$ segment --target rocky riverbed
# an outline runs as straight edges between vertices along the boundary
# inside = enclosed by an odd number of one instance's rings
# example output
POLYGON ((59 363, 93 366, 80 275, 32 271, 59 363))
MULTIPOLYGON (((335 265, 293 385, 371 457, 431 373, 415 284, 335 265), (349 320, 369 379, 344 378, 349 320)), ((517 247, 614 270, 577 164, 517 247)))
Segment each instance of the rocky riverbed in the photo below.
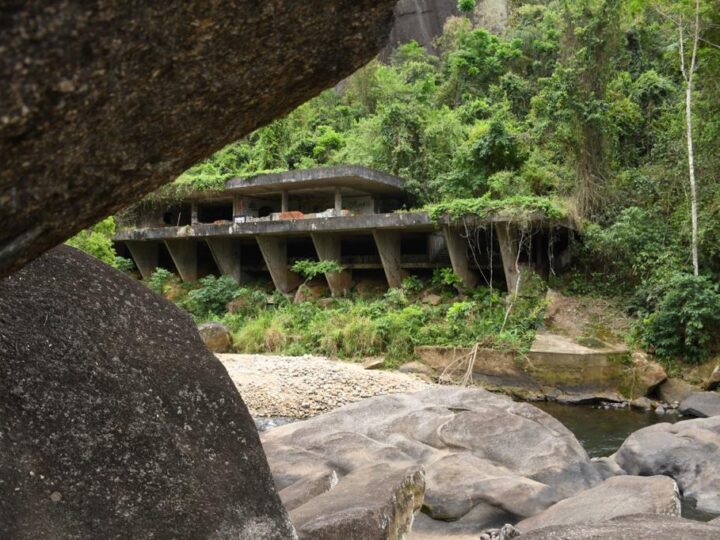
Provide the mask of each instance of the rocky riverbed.
POLYGON ((227 370, 253 416, 257 418, 274 418, 305 419, 369 397, 389 394, 420 391, 431 385, 410 374, 365 369, 362 365, 349 362, 332 360, 323 357, 305 356, 299 357, 264 355, 218 354, 219 358, 227 370))

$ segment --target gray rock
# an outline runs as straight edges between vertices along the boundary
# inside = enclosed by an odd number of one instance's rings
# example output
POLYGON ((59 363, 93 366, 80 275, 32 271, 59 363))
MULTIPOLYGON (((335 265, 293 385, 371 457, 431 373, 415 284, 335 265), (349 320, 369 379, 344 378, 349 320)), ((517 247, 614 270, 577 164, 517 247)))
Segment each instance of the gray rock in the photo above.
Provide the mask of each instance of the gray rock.
POLYGON ((680 413, 689 416, 698 417, 702 418, 716 416, 720 415, 720 394, 713 392, 695 392, 681 402, 679 408, 680 413))
POLYGON ((604 480, 615 476, 627 474, 616 462, 613 455, 609 457, 593 458, 592 462, 599 474, 604 480))
POLYGON ((606 480, 600 485, 563 500, 540 513, 518 523, 515 527, 523 533, 549 526, 583 524, 602 522, 618 517, 642 513, 680 516, 681 507, 677 485, 672 479, 665 476, 642 477, 636 476, 616 476, 606 480))
POLYGON ((454 525, 438 520, 423 520, 425 529, 467 530, 478 534, 487 527, 497 527, 541 511, 563 498, 598 484, 602 480, 577 440, 561 423, 533 406, 482 390, 443 386, 416 393, 379 396, 361 401, 309 420, 276 428, 263 434, 263 442, 277 486, 282 489, 308 476, 332 470, 338 471, 339 485, 326 495, 330 497, 343 486, 346 477, 359 469, 382 463, 396 467, 423 466, 427 473, 424 511, 432 517, 457 520, 454 525))
POLYGON ((519 536, 520 540, 606 540, 611 539, 634 540, 679 540, 683 539, 702 540, 718 540, 718 528, 704 523, 676 517, 652 514, 623 517, 601 523, 569 525, 559 525, 538 529, 519 536))
POLYGON ((655 408, 654 412, 656 415, 661 416, 665 415, 666 414, 666 410, 664 406, 660 405, 659 405, 655 408))
POLYGON ((307 502, 311 499, 329 491, 335 487, 339 481, 335 471, 326 471, 305 477, 296 482, 279 492, 281 500, 286 510, 291 511, 307 502))
POLYGON ((671 424, 667 423, 657 424, 639 430, 629 436, 614 456, 615 461, 627 474, 647 476, 654 475, 666 475, 675 479, 684 497, 696 501, 698 509, 711 513, 720 513, 720 416, 711 418, 687 420, 671 424))
POLYGON ((121 0, 52 4, 39 0, 5 3, 0 38, 0 157, 0 278, 73 234, 141 198, 232 141, 286 113, 363 66, 385 45, 393 20, 394 0, 278 0, 260 3, 248 0, 222 0, 215 2, 170 0, 161 2, 130 4, 121 0))
POLYGON ((720 527, 720 517, 718 517, 708 522, 708 524, 720 527))
POLYGON ((210 351, 217 353, 226 353, 231 351, 232 347, 232 339, 228 329, 224 324, 212 322, 199 325, 198 330, 203 341, 210 351))
POLYGON ((669 404, 678 403, 690 396, 695 390, 691 385, 679 379, 668 379, 658 387, 658 393, 661 400, 669 404))
POLYGON ((703 384, 703 388, 709 391, 714 390, 720 386, 720 365, 717 365, 706 379, 703 384))
POLYGON ((300 539, 321 540, 355 539, 360 540, 399 540, 407 537, 412 526, 414 514, 422 505, 425 480, 422 468, 415 466, 402 467, 395 464, 379 463, 357 469, 349 474, 331 491, 314 498, 305 504, 290 512, 300 539))
POLYGON ((401 365, 398 369, 399 372, 406 373, 424 375, 431 378, 436 376, 436 372, 432 368, 421 362, 416 361, 412 361, 401 365))
POLYGON ((0 283, 0 522, 1 538, 274 538, 293 538, 293 529, 277 495, 253 421, 222 364, 205 348, 189 316, 133 279, 72 248, 59 246, 0 283))

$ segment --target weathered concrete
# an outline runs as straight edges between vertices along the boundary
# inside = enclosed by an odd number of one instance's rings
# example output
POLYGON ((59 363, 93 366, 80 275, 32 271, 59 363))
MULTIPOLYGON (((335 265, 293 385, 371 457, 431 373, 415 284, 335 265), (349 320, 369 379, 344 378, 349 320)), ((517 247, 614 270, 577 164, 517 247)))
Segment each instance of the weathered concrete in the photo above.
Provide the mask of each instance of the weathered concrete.
POLYGON ((0 36, 0 130, 0 276, 7 275, 47 249, 159 187, 220 148, 289 111, 359 69, 384 46, 391 27, 396 0, 270 0, 261 3, 245 0, 208 2, 174 0, 138 4, 115 0, 100 2, 67 1, 51 5, 41 0, 4 3, 0 36))
POLYGON ((297 288, 300 284, 302 280, 299 276, 288 268, 287 251, 286 241, 284 238, 259 236, 256 238, 269 272, 270 272, 275 287, 282 292, 288 294, 297 288))
POLYGON ((192 282, 198 279, 197 245, 195 239, 166 239, 164 242, 166 246, 182 280, 186 282, 192 282))
POLYGON ((402 285, 402 280, 406 277, 406 273, 401 269, 401 250, 400 237, 399 233, 393 231, 379 230, 373 230, 373 236, 383 267, 389 287, 394 288, 398 288, 402 285))
POLYGON ((518 245, 517 232, 510 223, 505 222, 495 224, 495 234, 499 243, 508 292, 515 292, 521 275, 518 260, 518 245))
MULTIPOLYGON (((340 236, 331 234, 312 234, 311 237, 319 258, 322 261, 334 261, 341 264, 341 240, 340 236)), ((352 276, 349 271, 345 270, 340 272, 326 273, 325 276, 333 296, 341 296, 347 293, 351 286, 352 282, 352 276)))
POLYGON ((243 283, 247 281, 246 276, 242 273, 241 256, 241 248, 237 239, 228 237, 224 238, 207 238, 206 241, 213 257, 222 274, 232 277, 238 283, 243 283))
POLYGON ((443 230, 449 255, 454 273, 462 279, 463 286, 467 288, 473 288, 477 285, 478 281, 476 274, 472 271, 470 261, 468 257, 468 243, 466 239, 462 237, 457 229, 452 228, 445 226, 443 230))
POLYGON ((158 244, 156 242, 140 241, 129 241, 125 243, 130 252, 131 256, 143 279, 149 278, 158 266, 159 254, 158 244))

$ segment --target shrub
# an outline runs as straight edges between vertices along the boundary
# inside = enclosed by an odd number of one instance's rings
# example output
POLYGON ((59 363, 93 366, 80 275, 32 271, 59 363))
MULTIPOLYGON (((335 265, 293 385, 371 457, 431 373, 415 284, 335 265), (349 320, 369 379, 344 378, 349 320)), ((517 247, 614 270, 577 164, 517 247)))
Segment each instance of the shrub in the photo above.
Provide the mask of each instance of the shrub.
POLYGON ((342 272, 342 266, 335 261, 314 261, 303 259, 295 262, 292 267, 292 271, 298 273, 307 281, 311 280, 321 274, 342 272))
POLYGON ((146 281, 147 286, 152 290, 158 294, 163 295, 166 293, 168 286, 179 283, 179 279, 171 272, 163 268, 157 268, 146 281))
POLYGON ((272 316, 266 315, 247 322, 238 332, 233 335, 234 348, 236 352, 243 353, 258 353, 267 352, 265 337, 266 332, 272 323, 272 316))
POLYGON ((115 222, 113 217, 108 217, 91 227, 82 231, 75 236, 67 240, 66 244, 85 252, 97 258, 110 266, 115 266, 116 258, 116 253, 112 243, 112 239, 115 233, 115 222))
POLYGON ((418 277, 414 275, 410 275, 403 280, 401 284, 401 289, 407 294, 416 294, 420 292, 423 288, 423 284, 422 280, 418 277))
POLYGON ((433 271, 431 282, 433 286, 444 288, 449 288, 456 287, 462 284, 462 279, 456 274, 454 272, 452 268, 438 268, 433 271))
POLYGON ((119 256, 115 256, 114 262, 113 266, 119 270, 123 272, 133 272, 136 268, 134 261, 132 259, 119 256))
POLYGON ((642 320, 640 330, 643 341, 649 347, 660 357, 668 358, 679 357, 691 362, 700 362, 708 356, 713 338, 720 327, 720 291, 707 277, 680 273, 676 273, 660 286, 659 301, 655 310, 642 320))
POLYGON ((189 292, 185 301, 185 306, 188 311, 195 316, 200 317, 210 314, 221 315, 225 310, 225 305, 235 298, 239 288, 236 282, 230 276, 223 276, 219 278, 211 275, 198 280, 200 287, 189 292))
POLYGON ((458 9, 463 13, 471 13, 474 9, 476 5, 476 0, 458 0, 458 9))

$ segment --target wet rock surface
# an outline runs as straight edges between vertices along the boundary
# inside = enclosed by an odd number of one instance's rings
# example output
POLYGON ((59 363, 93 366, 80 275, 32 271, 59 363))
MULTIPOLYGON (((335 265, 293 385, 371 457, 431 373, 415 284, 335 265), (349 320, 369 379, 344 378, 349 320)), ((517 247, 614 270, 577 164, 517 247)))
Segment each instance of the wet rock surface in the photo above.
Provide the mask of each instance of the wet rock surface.
POLYGON ((598 486, 561 501, 542 512, 522 521, 515 526, 520 532, 527 532, 549 526, 583 524, 602 522, 618 517, 636 514, 657 514, 675 516, 680 516, 681 507, 677 485, 671 478, 664 476, 643 477, 633 476, 619 476, 608 479, 598 486))
POLYGON ((93 2, 28 0, 4 5, 0 46, 0 150, 4 162, 0 174, 0 276, 7 275, 54 245, 159 187, 220 148, 292 109, 360 68, 385 45, 393 20, 394 0, 270 0, 262 2, 240 1, 131 3, 115 0, 93 2))
POLYGON ((540 529, 518 536, 522 540, 599 540, 612 539, 635 540, 678 540, 682 539, 705 540, 718 540, 718 528, 710 525, 677 517, 665 516, 651 514, 649 515, 638 515, 619 518, 596 524, 558 525, 540 529))
POLYGON ((55 248, 0 284, 0 538, 241 538, 293 538, 292 528, 275 489, 253 421, 224 368, 204 346, 189 316, 139 283, 91 257, 67 247, 55 248))
MULTIPOLYGON (((321 496, 331 499, 335 490, 340 489, 351 475, 380 463, 387 465, 391 471, 405 471, 409 467, 423 467, 426 474, 424 512, 437 519, 417 521, 419 526, 458 528, 441 520, 457 519, 466 530, 478 534, 485 528, 514 522, 542 511, 562 499, 598 484, 601 478, 574 436, 561 424, 535 407, 476 388, 436 387, 411 394, 395 394, 370 398, 309 420, 275 428, 261 436, 278 490, 285 489, 310 477, 334 471, 339 479, 338 486, 321 496)), ((292 520, 304 507, 313 504, 312 500, 291 512, 292 520)), ((302 514, 311 520, 306 507, 302 514)))
POLYGON ((720 417, 686 420, 674 424, 662 423, 644 428, 630 435, 612 458, 625 473, 632 475, 667 475, 677 482, 684 498, 695 501, 699 510, 711 513, 720 513, 720 417))

